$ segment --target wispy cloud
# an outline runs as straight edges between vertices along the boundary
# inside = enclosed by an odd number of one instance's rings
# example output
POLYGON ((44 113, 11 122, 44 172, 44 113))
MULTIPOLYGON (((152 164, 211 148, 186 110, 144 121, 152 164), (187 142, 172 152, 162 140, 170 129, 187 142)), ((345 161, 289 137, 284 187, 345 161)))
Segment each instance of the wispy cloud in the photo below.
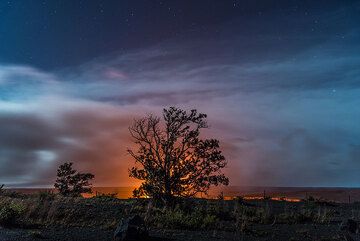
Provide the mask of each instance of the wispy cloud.
MULTIPOLYGON (((201 111, 209 114, 211 130, 205 134, 220 138, 231 168, 227 169, 233 185, 245 184, 262 185, 358 185, 359 151, 360 87, 360 57, 354 53, 360 50, 358 28, 346 29, 338 35, 323 33, 315 35, 307 34, 306 41, 290 32, 287 38, 279 39, 273 31, 266 31, 266 26, 260 26, 249 31, 247 36, 241 35, 230 38, 224 24, 222 34, 219 38, 187 41, 171 41, 143 49, 102 57, 79 66, 48 72, 30 66, 0 65, 0 181, 12 185, 49 185, 53 181, 56 167, 60 162, 72 160, 81 168, 96 173, 98 185, 130 185, 126 170, 131 164, 129 157, 125 155, 125 148, 131 145, 127 129, 134 117, 150 112, 159 113, 164 106, 175 105, 185 108, 197 108, 201 111), (261 29, 262 41, 253 41, 261 29), (305 173, 306 178, 300 178, 300 173, 305 173)), ((345 12, 336 12, 336 18, 345 12)))

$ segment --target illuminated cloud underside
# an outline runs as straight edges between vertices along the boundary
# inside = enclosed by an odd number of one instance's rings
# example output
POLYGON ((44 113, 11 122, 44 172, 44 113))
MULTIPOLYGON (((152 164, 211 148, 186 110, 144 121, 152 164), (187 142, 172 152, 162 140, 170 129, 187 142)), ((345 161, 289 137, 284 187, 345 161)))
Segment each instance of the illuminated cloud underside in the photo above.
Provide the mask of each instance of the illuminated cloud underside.
MULTIPOLYGON (((127 129, 133 119, 148 113, 161 114, 162 108, 173 105, 187 109, 196 108, 200 111, 208 114, 211 128, 206 134, 220 139, 230 167, 226 170, 233 185, 328 186, 359 186, 360 154, 360 107, 360 56, 355 53, 360 51, 360 27, 343 28, 340 23, 332 32, 305 34, 303 39, 289 31, 280 38, 263 25, 250 19, 246 34, 235 34, 223 24, 222 35, 213 38, 199 37, 188 40, 171 39, 148 47, 104 56, 78 66, 46 71, 35 67, 16 64, 0 64, 0 182, 12 186, 50 186, 53 182, 57 166, 64 161, 74 161, 76 168, 95 173, 97 186, 134 186, 134 181, 128 178, 127 169, 133 164, 125 149, 132 146, 127 129), (289 50, 281 49, 285 44, 289 50), (252 49, 257 49, 255 55, 252 49)), ((327 14, 328 21, 336 20, 346 13, 347 9, 327 14)), ((299 19, 292 23, 296 29, 308 24, 299 19)))

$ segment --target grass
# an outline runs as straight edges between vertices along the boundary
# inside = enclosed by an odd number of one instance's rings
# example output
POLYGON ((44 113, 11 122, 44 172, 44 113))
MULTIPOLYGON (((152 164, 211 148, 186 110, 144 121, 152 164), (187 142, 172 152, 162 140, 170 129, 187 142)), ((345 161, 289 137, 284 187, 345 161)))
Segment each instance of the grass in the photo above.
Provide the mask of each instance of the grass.
POLYGON ((146 221, 149 223, 153 223, 156 227, 160 228, 179 229, 185 229, 190 230, 194 229, 196 230, 201 229, 214 228, 214 227, 218 218, 214 215, 206 212, 206 210, 201 210, 200 208, 196 208, 193 212, 187 212, 182 209, 178 206, 174 209, 152 209, 147 215, 146 221))
POLYGON ((1 201, 0 206, 0 225, 6 227, 11 227, 19 225, 21 218, 25 211, 25 206, 21 203, 23 202, 17 202, 13 200, 6 199, 1 201))
MULTIPOLYGON (((31 195, 18 195, 14 193, 0 193, 0 226, 20 226, 24 227, 60 225, 65 226, 76 226, 101 227, 111 229, 115 228, 121 218, 136 214, 142 215, 150 227, 169 229, 200 230, 214 229, 219 230, 243 232, 250 232, 252 225, 296 224, 305 223, 328 224, 337 214, 332 206, 323 205, 313 201, 307 201, 292 204, 284 202, 267 200, 246 202, 240 197, 233 200, 225 200, 221 197, 217 200, 193 199, 184 199, 179 201, 175 208, 161 208, 154 206, 150 199, 138 199, 120 200, 111 195, 98 195, 92 198, 84 198, 62 197, 51 192, 41 192, 31 195)), ((360 214, 354 212, 354 217, 360 214)))

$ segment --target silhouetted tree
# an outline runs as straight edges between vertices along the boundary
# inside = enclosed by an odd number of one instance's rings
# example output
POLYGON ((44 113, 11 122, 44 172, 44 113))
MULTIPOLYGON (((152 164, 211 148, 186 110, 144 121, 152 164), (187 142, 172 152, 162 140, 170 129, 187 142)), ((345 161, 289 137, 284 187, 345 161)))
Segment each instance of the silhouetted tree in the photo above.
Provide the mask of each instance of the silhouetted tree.
POLYGON ((192 197, 199 193, 206 193, 212 184, 216 186, 220 184, 228 185, 229 181, 227 177, 221 173, 221 169, 225 167, 227 163, 219 148, 219 141, 215 139, 200 139, 200 130, 208 127, 205 114, 199 113, 195 110, 188 112, 171 106, 169 109, 163 109, 163 115, 164 123, 162 123, 159 117, 149 115, 143 118, 135 120, 132 126, 128 128, 134 141, 139 147, 137 151, 129 149, 128 152, 135 160, 138 165, 129 170, 129 176, 143 181, 140 187, 134 190, 134 196, 138 197, 143 196, 147 196, 162 200, 167 203, 175 197, 192 197))
POLYGON ((78 172, 72 168, 73 163, 66 162, 58 167, 57 174, 57 178, 55 182, 54 187, 58 190, 61 195, 66 196, 79 196, 83 193, 92 193, 91 189, 92 185, 90 182, 94 177, 94 175, 90 173, 82 173, 78 172))

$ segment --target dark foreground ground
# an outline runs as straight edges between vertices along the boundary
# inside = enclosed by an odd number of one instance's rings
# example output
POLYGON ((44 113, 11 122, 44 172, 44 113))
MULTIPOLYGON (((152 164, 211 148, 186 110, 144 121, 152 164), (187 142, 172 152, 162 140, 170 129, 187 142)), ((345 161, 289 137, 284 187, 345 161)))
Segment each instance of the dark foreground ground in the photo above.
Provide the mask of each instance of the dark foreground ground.
MULTIPOLYGON (((350 234, 350 239, 346 232, 338 231, 339 226, 310 225, 299 224, 295 225, 260 225, 254 228, 254 233, 249 233, 222 231, 215 230, 201 231, 173 230, 150 230, 151 240, 165 241, 166 240, 198 240, 202 241, 237 240, 248 240, 250 241, 261 240, 320 240, 324 241, 337 240, 360 240, 360 235, 356 234, 350 234)), ((79 227, 66 228, 58 227, 56 228, 47 228, 31 230, 25 229, 0 229, 0 241, 17 241, 21 240, 28 241, 42 240, 57 241, 80 241, 95 240, 104 241, 113 240, 113 231, 99 228, 79 227)))
POLYGON ((220 200, 187 200, 182 202, 173 210, 156 207, 148 200, 121 200, 105 196, 88 199, 80 198, 64 198, 44 193, 38 195, 10 195, 0 196, 0 241, 34 241, 39 240, 60 241, 108 241, 113 240, 114 230, 121 219, 138 213, 144 218, 150 232, 151 240, 196 240, 205 241, 246 240, 253 241, 257 240, 280 241, 284 240, 301 241, 311 240, 330 241, 342 240, 347 241, 360 240, 360 234, 350 232, 347 226, 348 219, 360 222, 360 203, 346 204, 331 203, 319 200, 309 200, 295 203, 269 200, 245 201, 240 199, 228 201, 220 200))

